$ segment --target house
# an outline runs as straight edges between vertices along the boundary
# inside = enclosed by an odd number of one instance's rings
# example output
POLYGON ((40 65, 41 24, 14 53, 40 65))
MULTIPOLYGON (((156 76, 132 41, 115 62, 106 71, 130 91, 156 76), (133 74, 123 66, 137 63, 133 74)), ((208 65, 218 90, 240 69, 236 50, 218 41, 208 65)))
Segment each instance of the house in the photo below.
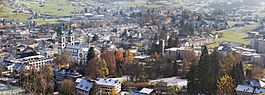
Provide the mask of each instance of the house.
POLYGON ((121 90, 121 84, 118 80, 110 79, 97 78, 96 82, 95 80, 96 84, 97 85, 98 85, 103 95, 104 94, 109 94, 114 93, 112 92, 119 93, 121 90))
POLYGON ((154 90, 155 89, 144 88, 139 91, 139 93, 143 95, 155 95, 154 90))
POLYGON ((78 83, 75 88, 76 88, 76 95, 89 95, 90 91, 91 90, 93 86, 93 82, 92 81, 81 78, 80 78, 76 80, 76 83, 78 83))
POLYGON ((236 92, 237 90, 238 95, 242 95, 257 94, 265 94, 265 87, 264 89, 265 85, 265 82, 264 82, 260 80, 252 79, 250 80, 249 80, 242 84, 239 84, 236 88, 236 92))
POLYGON ((56 79, 59 81, 63 80, 65 78, 69 78, 74 80, 78 78, 82 77, 82 75, 75 71, 70 69, 64 68, 61 69, 57 71, 56 72, 56 79))
POLYGON ((250 38, 254 38, 258 36, 259 36, 259 32, 252 31, 248 33, 248 37, 250 38))
POLYGON ((172 77, 159 79, 155 80, 151 80, 150 83, 152 83, 160 85, 163 87, 178 86, 179 88, 186 87, 187 87, 187 83, 188 83, 187 79, 181 79, 180 77, 176 76, 177 77, 172 77))

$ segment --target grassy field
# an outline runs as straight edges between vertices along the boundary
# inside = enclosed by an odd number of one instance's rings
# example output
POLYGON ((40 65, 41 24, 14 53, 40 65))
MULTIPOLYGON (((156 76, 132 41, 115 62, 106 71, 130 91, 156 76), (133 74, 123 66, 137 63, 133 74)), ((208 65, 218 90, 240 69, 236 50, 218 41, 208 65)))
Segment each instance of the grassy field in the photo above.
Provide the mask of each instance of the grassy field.
MULTIPOLYGON (((91 0, 81 1, 84 3, 78 2, 73 3, 60 0, 45 0, 44 6, 40 6, 43 4, 41 4, 37 1, 35 1, 21 0, 20 3, 33 10, 38 13, 43 14, 51 15, 56 16, 68 16, 74 13, 78 13, 82 11, 85 3, 92 6, 96 6, 95 7, 103 5, 104 4, 93 0, 91 0)), ((12 19, 25 20, 31 16, 30 14, 24 14, 16 13, 12 13, 13 10, 7 7, 6 7, 2 10, 0 10, 1 14, 0 15, 1 18, 7 18, 12 19)), ((154 7, 160 7, 161 5, 154 3, 150 3, 149 1, 148 5, 146 0, 137 0, 134 2, 130 2, 124 1, 119 3, 120 6, 132 7, 137 6, 141 6, 153 8, 154 7)), ((42 23, 46 23, 46 20, 45 22, 42 23)))
POLYGON ((250 43, 251 42, 247 39, 248 35, 247 33, 241 32, 237 32, 230 29, 229 30, 223 31, 222 30, 223 36, 224 37, 213 40, 215 41, 215 43, 207 46, 209 48, 214 48, 220 45, 218 44, 223 41, 234 42, 240 43, 245 45, 249 45, 250 43))
POLYGON ((247 45, 251 44, 250 43, 248 39, 247 40, 248 35, 246 33, 238 32, 229 30, 224 32, 223 33, 223 37, 215 40, 217 42, 227 41, 231 42, 235 42, 247 45))
POLYGON ((156 7, 160 7, 162 5, 158 5, 153 3, 148 3, 144 1, 137 1, 133 2, 123 2, 119 5, 123 6, 130 7, 140 6, 152 8, 156 7))
POLYGON ((66 2, 62 2, 58 0, 47 0, 44 5, 45 6, 39 6, 41 5, 37 2, 31 2, 27 1, 23 2, 26 6, 32 9, 38 13, 51 15, 60 16, 67 16, 71 14, 73 13, 71 12, 77 12, 83 9, 83 7, 79 6, 71 5, 70 3, 66 2))
POLYGON ((37 25, 41 25, 49 23, 47 24, 55 24, 59 23, 58 20, 59 19, 34 19, 33 21, 37 22, 37 25))
MULTIPOLYGON (((259 23, 255 22, 251 22, 250 21, 251 25, 247 25, 243 27, 233 28, 232 28, 225 30, 217 31, 213 32, 214 34, 217 33, 223 33, 223 37, 218 39, 216 39, 214 44, 208 45, 208 48, 214 48, 220 45, 218 44, 223 41, 235 42, 240 43, 245 45, 249 45, 250 43, 251 42, 247 39, 248 35, 247 33, 259 27, 260 26, 259 23)), ((228 24, 230 27, 234 26, 235 22, 231 21, 229 21, 228 24)))
POLYGON ((12 19, 19 20, 27 20, 27 18, 31 16, 30 14, 18 13, 14 13, 12 12, 13 10, 7 7, 2 7, 4 8, 0 10, 0 18, 12 19))

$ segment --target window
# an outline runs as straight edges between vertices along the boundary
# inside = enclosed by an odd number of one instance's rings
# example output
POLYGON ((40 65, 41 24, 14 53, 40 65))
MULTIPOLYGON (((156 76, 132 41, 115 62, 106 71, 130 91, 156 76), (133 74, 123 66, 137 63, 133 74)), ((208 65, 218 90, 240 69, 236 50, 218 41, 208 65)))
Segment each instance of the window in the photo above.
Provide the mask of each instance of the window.
POLYGON ((83 56, 83 54, 81 53, 79 53, 79 57, 82 58, 83 56))

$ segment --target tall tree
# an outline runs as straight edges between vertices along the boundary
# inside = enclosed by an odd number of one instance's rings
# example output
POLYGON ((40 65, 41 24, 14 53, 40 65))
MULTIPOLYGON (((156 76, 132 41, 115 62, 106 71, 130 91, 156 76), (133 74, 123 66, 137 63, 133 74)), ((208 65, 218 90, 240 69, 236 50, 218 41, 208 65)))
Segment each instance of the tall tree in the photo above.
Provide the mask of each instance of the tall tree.
POLYGON ((89 95, 101 95, 100 91, 100 87, 98 85, 94 85, 91 89, 91 92, 90 90, 89 95))
POLYGON ((226 62, 223 67, 224 67, 226 73, 229 73, 234 65, 239 64, 241 62, 241 58, 239 54, 238 53, 228 52, 226 58, 226 62))
POLYGON ((230 70, 230 75, 231 75, 234 80, 235 78, 235 83, 238 84, 240 84, 244 82, 245 78, 244 74, 243 65, 242 63, 238 64, 233 65, 231 72, 230 70))
POLYGON ((123 53, 121 49, 118 49, 118 51, 116 51, 116 61, 120 63, 122 63, 124 59, 124 57, 123 53))
POLYGON ((117 65, 117 74, 120 75, 123 73, 123 67, 124 57, 123 53, 121 49, 120 48, 117 52, 116 50, 116 55, 115 56, 117 64, 116 67, 117 65))
POLYGON ((252 76, 251 77, 255 79, 263 79, 261 78, 265 76, 265 68, 259 65, 254 65, 252 66, 250 72, 251 70, 251 74, 252 76))
POLYGON ((98 35, 94 35, 91 41, 92 42, 98 41, 99 39, 98 35))
MULTIPOLYGON (((221 70, 221 53, 220 55, 218 51, 214 51, 210 56, 211 62, 211 67, 213 71, 212 74, 213 72, 213 83, 214 81, 216 85, 217 81, 220 77, 223 72, 221 70)), ((217 86, 215 85, 213 85, 213 90, 216 91, 217 90, 217 86)))
POLYGON ((46 65, 45 67, 41 68, 40 72, 38 73, 37 80, 40 85, 41 90, 42 88, 41 92, 44 94, 50 94, 54 92, 54 87, 55 85, 54 80, 55 82, 53 70, 51 65, 46 65))
POLYGON ((109 74, 109 69, 107 68, 107 64, 105 60, 101 58, 100 57, 99 63, 99 67, 98 68, 99 72, 103 73, 104 77, 108 76, 109 74))
POLYGON ((74 62, 75 63, 71 57, 70 57, 68 52, 66 51, 64 52, 60 55, 55 55, 55 59, 54 59, 56 66, 56 67, 61 68, 68 67, 66 68, 74 66, 74 62))
POLYGON ((171 36, 168 40, 168 48, 177 47, 178 47, 179 43, 178 37, 176 36, 171 36))
POLYGON ((104 59, 98 58, 97 57, 93 59, 87 64, 90 64, 86 66, 87 70, 86 68, 87 72, 86 70, 86 76, 88 76, 90 78, 95 79, 99 77, 104 78, 108 75, 109 75, 109 71, 107 67, 106 61, 104 59))
POLYGON ((65 79, 61 82, 60 89, 60 93, 63 95, 75 95, 76 94, 75 91, 75 85, 74 81, 73 81, 69 79, 65 79))
POLYGON ((116 64, 115 55, 113 51, 105 51, 102 55, 101 53, 101 58, 105 60, 107 64, 107 68, 109 69, 109 73, 112 75, 114 75, 116 72, 116 64))
POLYGON ((129 64, 133 62, 134 58, 134 54, 129 51, 131 50, 126 50, 125 55, 125 64, 129 64))
POLYGON ((183 64, 180 66, 179 65, 179 70, 182 71, 182 76, 185 77, 187 75, 190 68, 191 64, 197 64, 198 60, 196 55, 194 51, 188 50, 189 51, 184 51, 183 54, 183 58, 178 58, 183 60, 182 61, 181 63, 183 64))
POLYGON ((216 85, 216 82, 214 78, 214 70, 213 70, 209 54, 208 55, 208 50, 206 46, 203 46, 202 49, 202 53, 200 57, 200 61, 199 61, 197 66, 190 68, 190 71, 188 75, 188 89, 190 93, 199 93, 210 94, 214 93, 215 89, 214 89, 216 85))
POLYGON ((200 92, 201 85, 199 85, 200 83, 198 79, 199 76, 198 71, 198 70, 195 64, 192 64, 190 68, 189 72, 187 76, 188 84, 187 85, 188 93, 191 94, 198 94, 196 93, 200 92))
POLYGON ((234 79, 230 76, 226 74, 222 76, 221 76, 217 83, 218 91, 217 89, 218 95, 234 95, 235 93, 235 88, 236 88, 234 83, 234 79))
POLYGON ((94 47, 91 47, 88 52, 87 57, 87 62, 88 62, 95 58, 96 54, 95 53, 94 47))

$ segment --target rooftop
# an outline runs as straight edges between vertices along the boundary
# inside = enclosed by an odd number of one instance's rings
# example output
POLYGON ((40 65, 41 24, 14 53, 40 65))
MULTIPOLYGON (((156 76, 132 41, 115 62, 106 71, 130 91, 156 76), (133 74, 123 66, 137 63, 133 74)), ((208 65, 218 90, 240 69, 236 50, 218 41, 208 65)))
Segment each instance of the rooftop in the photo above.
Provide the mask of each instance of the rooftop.
POLYGON ((88 91, 88 93, 93 86, 93 83, 84 79, 79 80, 81 79, 77 80, 80 81, 76 87, 76 88, 81 90, 88 91))
POLYGON ((117 80, 109 79, 97 78, 96 83, 99 85, 111 86, 115 86, 121 83, 117 80))

